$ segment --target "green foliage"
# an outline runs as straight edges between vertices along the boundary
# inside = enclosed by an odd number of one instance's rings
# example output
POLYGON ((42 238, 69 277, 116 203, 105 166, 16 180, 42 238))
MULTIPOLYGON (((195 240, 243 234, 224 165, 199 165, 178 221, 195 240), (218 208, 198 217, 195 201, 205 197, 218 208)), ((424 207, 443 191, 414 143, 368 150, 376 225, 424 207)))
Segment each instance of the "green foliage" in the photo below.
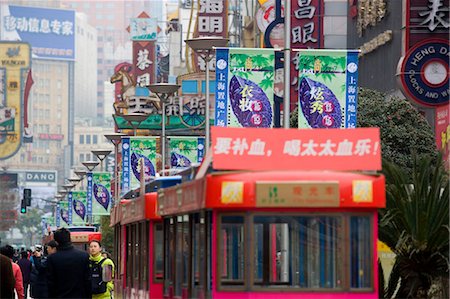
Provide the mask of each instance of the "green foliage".
POLYGON ((42 219, 41 217, 43 214, 42 210, 35 208, 28 208, 27 213, 23 214, 18 214, 18 218, 16 226, 25 237, 24 242, 27 246, 30 246, 37 242, 39 244, 41 240, 33 238, 40 232, 42 219))
POLYGON ((412 180, 408 178, 406 171, 393 163, 385 161, 383 168, 387 183, 386 188, 386 209, 380 211, 379 234, 379 239, 387 245, 396 255, 395 261, 386 292, 388 298, 395 294, 396 298, 427 298, 433 280, 440 277, 448 277, 449 243, 449 191, 448 176, 445 170, 441 155, 436 158, 429 156, 422 156, 414 155, 412 161, 413 165, 412 172, 412 180))
MULTIPOLYGON (((380 131, 382 147, 382 157, 387 160, 393 162, 403 168, 408 176, 411 176, 412 166, 413 162, 411 157, 413 153, 419 153, 424 155, 428 155, 435 159, 438 153, 435 144, 434 135, 430 126, 422 115, 406 100, 395 98, 387 99, 385 94, 370 89, 360 88, 358 92, 358 104, 357 127, 379 127, 380 131)), ((298 108, 291 113, 290 122, 290 127, 298 127, 298 108)))
POLYGON ((110 217, 109 215, 105 215, 100 217, 100 228, 102 235, 102 247, 110 253, 112 254, 114 250, 114 232, 113 228, 109 226, 110 224, 110 217))

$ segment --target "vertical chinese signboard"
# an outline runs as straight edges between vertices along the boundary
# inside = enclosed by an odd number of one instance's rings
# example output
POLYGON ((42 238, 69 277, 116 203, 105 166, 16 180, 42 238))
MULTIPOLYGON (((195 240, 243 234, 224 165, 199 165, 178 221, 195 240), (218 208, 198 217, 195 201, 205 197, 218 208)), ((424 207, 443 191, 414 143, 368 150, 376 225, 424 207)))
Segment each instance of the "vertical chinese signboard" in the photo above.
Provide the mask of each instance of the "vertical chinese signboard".
POLYGON ((100 172, 98 173, 93 173, 92 176, 92 216, 109 215, 110 213, 111 203, 111 199, 112 199, 110 190, 111 188, 111 173, 100 172))
POLYGON ((0 103, 0 160, 6 159, 14 155, 20 148, 23 135, 23 110, 24 100, 23 95, 25 80, 31 64, 31 54, 30 45, 26 43, 12 42, 0 42, 0 70, 3 69, 3 80, 0 81, 0 90, 4 94, 0 103))
POLYGON ((92 211, 93 202, 92 198, 93 188, 93 174, 92 172, 88 172, 86 176, 87 182, 86 198, 87 200, 87 222, 90 223, 92 222, 92 211))
POLYGON ((216 101, 215 122, 216 126, 227 127, 273 127, 273 118, 274 60, 275 55, 273 49, 222 48, 216 50, 216 57, 217 61, 216 70, 216 101))
POLYGON ((123 194, 127 193, 128 191, 137 189, 140 185, 141 173, 141 163, 144 163, 144 171, 145 183, 148 183, 156 174, 161 168, 160 142, 158 137, 130 137, 122 139, 122 180, 123 186, 122 190, 123 194))
POLYGON ((75 225, 83 225, 86 223, 87 217, 87 202, 86 191, 72 191, 72 224, 75 225))
POLYGON ((155 82, 156 70, 155 72, 156 56, 155 41, 133 41, 133 73, 138 87, 145 87, 155 82))
POLYGON ((171 168, 183 168, 191 166, 192 163, 201 163, 203 159, 204 153, 204 137, 177 137, 173 136, 169 137, 170 163, 171 168))
POLYGON ((447 105, 436 107, 435 114, 435 129, 436 143, 438 150, 443 153, 443 157, 446 162, 447 169, 449 169, 450 155, 449 147, 450 143, 450 131, 449 112, 450 114, 449 107, 448 103, 447 105))
POLYGON ((299 102, 298 123, 299 128, 356 128, 357 94, 358 51, 334 50, 299 50, 299 85, 298 98, 299 102))
MULTIPOLYGON (((227 31, 228 33, 227 24, 228 13, 227 9, 228 1, 226 0, 199 0, 199 9, 197 19, 197 25, 196 31, 193 36, 196 37, 227 37, 227 31)), ((194 57, 195 69, 198 71, 206 71, 206 65, 204 60, 193 53, 194 57)), ((209 66, 210 70, 214 70, 215 59, 212 59, 209 66)))

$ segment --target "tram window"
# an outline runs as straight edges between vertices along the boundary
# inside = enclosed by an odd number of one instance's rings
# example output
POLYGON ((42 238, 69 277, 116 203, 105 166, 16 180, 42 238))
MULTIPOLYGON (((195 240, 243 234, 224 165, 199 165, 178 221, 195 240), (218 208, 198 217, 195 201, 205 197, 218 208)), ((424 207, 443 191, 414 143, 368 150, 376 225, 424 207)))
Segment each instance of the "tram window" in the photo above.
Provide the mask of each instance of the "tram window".
POLYGON ((176 231, 175 229, 176 234, 175 241, 176 241, 175 248, 175 267, 174 274, 175 278, 174 285, 175 289, 174 296, 182 296, 182 288, 181 288, 183 273, 183 245, 184 240, 183 239, 183 216, 177 216, 176 219, 177 220, 176 225, 176 231))
POLYGON ((370 274, 373 272, 372 265, 373 260, 372 257, 372 246, 371 223, 371 218, 367 216, 352 216, 350 219, 350 264, 351 288, 371 288, 372 275, 370 274))
POLYGON ((255 216, 253 228, 254 244, 254 266, 253 273, 255 286, 270 286, 274 285, 316 289, 323 288, 341 288, 342 270, 343 263, 339 257, 342 256, 342 236, 337 234, 342 231, 341 217, 329 217, 325 216, 307 217, 285 216, 281 217, 273 216, 255 216))
POLYGON ((131 286, 132 278, 132 233, 130 225, 126 225, 126 240, 127 244, 126 255, 127 256, 126 263, 126 272, 127 282, 127 286, 131 286))
POLYGON ((158 223, 154 225, 154 237, 153 241, 154 261, 154 280, 156 280, 161 281, 163 277, 163 265, 164 267, 163 260, 163 228, 162 224, 158 223))
POLYGON ((186 286, 188 282, 189 268, 189 258, 190 250, 189 248, 190 244, 189 237, 190 239, 189 232, 189 218, 188 214, 183 216, 182 239, 182 255, 183 253, 182 259, 182 263, 183 269, 182 267, 183 275, 182 282, 183 286, 186 286))
POLYGON ((170 287, 173 285, 173 271, 175 255, 174 253, 175 247, 174 241, 175 236, 174 231, 174 223, 173 218, 169 218, 164 220, 164 275, 164 295, 168 295, 170 291, 170 287))
POLYGON ((220 277, 222 285, 244 285, 244 265, 245 261, 244 258, 245 254, 244 241, 244 216, 221 216, 221 222, 219 242, 219 256, 221 272, 220 273, 220 277))
POLYGON ((134 224, 132 225, 133 235, 133 245, 134 249, 133 254, 133 274, 134 272, 133 279, 134 277, 133 286, 135 288, 139 288, 139 263, 140 265, 139 256, 139 229, 138 224, 134 224))

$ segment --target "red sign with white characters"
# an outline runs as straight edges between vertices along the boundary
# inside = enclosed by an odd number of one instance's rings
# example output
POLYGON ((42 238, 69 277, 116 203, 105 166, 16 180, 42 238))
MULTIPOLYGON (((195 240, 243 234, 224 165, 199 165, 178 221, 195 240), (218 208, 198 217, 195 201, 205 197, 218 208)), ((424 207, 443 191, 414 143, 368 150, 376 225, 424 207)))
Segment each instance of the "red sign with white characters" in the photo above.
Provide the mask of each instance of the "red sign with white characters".
POLYGON ((211 132, 212 138, 213 168, 231 170, 381 170, 381 148, 379 128, 335 129, 313 129, 315 130, 244 128, 231 128, 213 127, 211 132))
POLYGON ((154 41, 133 41, 133 74, 138 87, 145 87, 156 82, 156 70, 155 72, 156 64, 156 50, 154 41))

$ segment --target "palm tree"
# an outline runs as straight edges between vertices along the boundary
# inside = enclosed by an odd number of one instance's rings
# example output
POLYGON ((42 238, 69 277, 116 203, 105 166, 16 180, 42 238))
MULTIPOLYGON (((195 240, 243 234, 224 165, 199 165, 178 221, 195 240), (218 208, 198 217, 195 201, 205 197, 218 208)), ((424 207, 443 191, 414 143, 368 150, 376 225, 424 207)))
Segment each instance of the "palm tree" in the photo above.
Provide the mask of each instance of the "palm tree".
POLYGON ((386 192, 387 198, 386 209, 380 211, 379 234, 379 239, 392 249, 396 257, 385 294, 387 298, 414 298, 427 298, 432 282, 442 278, 448 279, 449 269, 449 183, 447 174, 443 166, 442 157, 438 157, 438 164, 433 158, 428 156, 419 158, 416 155, 413 159, 413 168, 411 180, 404 170, 392 163, 386 161, 383 168, 386 178, 386 192))

